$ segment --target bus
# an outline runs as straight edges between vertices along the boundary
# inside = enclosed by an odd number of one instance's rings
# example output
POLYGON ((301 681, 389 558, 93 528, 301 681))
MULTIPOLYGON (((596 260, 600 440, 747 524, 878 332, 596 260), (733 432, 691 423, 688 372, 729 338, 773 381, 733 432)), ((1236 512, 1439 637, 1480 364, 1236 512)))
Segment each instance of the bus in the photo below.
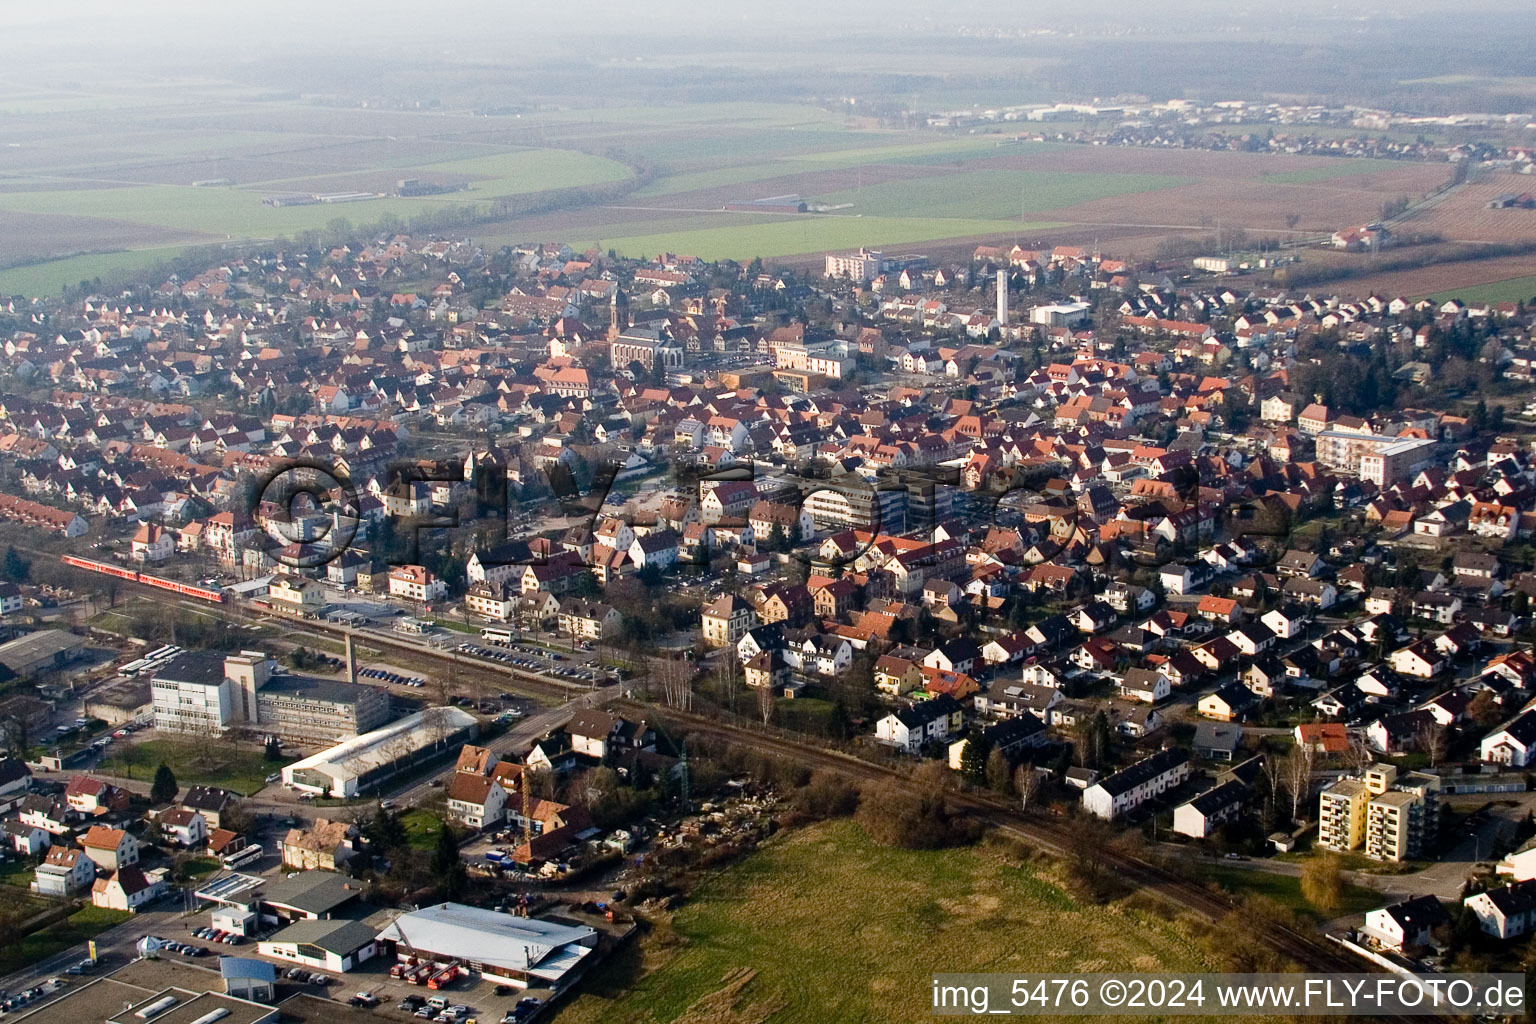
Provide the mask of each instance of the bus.
POLYGON ((497 646, 511 646, 516 638, 514 631, 509 628, 500 628, 488 627, 481 630, 480 635, 482 640, 497 646))
POLYGON ((225 869, 234 870, 260 860, 264 853, 263 845, 256 844, 247 846, 235 852, 221 856, 220 861, 225 869))

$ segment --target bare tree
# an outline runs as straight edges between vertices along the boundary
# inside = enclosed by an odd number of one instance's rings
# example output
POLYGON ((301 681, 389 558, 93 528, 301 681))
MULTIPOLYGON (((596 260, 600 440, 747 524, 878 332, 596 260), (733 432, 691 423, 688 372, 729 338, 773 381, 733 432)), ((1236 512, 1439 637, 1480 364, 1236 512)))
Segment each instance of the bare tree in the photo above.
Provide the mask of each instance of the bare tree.
POLYGON ((1316 757, 1315 746, 1310 743, 1295 743, 1282 762, 1282 774, 1286 788, 1291 797, 1293 821, 1299 819, 1301 807, 1309 796, 1311 787, 1311 777, 1316 757))
POLYGON ((733 650, 728 649, 722 655, 716 669, 716 674, 721 694, 724 698, 728 709, 734 713, 736 709, 736 700, 742 681, 742 667, 733 650))
POLYGON ((775 708, 775 688, 771 685, 763 685, 758 687, 758 702, 759 710, 764 726, 770 724, 775 708))
POLYGON ((1415 742, 1418 748, 1429 756, 1431 767, 1437 766, 1440 760, 1444 758, 1448 747, 1448 730, 1438 722, 1431 718, 1419 726, 1415 733, 1415 742))
POLYGON ((1014 777, 1014 784, 1020 798, 1020 805, 1022 811, 1029 811, 1041 786, 1040 776, 1032 763, 1027 762, 1015 768, 1014 777))
POLYGON ((693 673, 691 663, 680 657, 667 656, 659 661, 659 675, 662 686, 664 703, 669 707, 680 710, 691 710, 692 700, 692 679, 693 673))
POLYGON ((1352 773, 1359 774, 1367 770, 1376 760, 1376 755, 1366 742, 1357 735, 1351 734, 1348 739, 1348 743, 1343 758, 1345 765, 1352 773))

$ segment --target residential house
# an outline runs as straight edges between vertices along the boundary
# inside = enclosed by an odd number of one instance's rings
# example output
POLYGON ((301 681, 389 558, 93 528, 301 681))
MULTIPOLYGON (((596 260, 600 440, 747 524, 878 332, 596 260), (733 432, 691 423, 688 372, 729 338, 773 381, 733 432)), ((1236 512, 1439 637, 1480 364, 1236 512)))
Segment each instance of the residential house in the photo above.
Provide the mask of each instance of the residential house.
POLYGON ((946 695, 940 695, 888 714, 877 722, 875 735, 878 742, 912 754, 920 752, 926 744, 945 741, 960 731, 963 723, 963 708, 958 702, 946 695))
POLYGON ((136 912, 144 905, 164 895, 166 888, 164 880, 151 881, 137 865, 125 865, 106 877, 97 879, 92 885, 92 904, 101 908, 122 911, 136 912))
POLYGON ((1179 786, 1189 777, 1191 766, 1188 752, 1179 747, 1170 747, 1149 756, 1085 789, 1082 798, 1083 810, 1102 818, 1114 819, 1179 786))
POLYGON ((139 863, 140 845, 136 837, 126 831, 93 824, 79 839, 80 846, 89 858, 105 871, 114 871, 139 863))

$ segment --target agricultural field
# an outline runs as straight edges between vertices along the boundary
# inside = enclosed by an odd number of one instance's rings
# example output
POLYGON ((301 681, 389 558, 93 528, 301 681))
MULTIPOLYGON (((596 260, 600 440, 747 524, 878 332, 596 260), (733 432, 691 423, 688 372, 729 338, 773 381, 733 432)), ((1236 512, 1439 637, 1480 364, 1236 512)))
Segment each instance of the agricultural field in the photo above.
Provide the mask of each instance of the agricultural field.
POLYGON ((1536 210, 1514 208, 1506 209, 1487 209, 1487 202, 1504 193, 1527 193, 1536 191, 1536 181, 1527 175, 1497 174, 1467 183, 1430 208, 1405 222, 1403 229, 1436 233, 1451 241, 1502 243, 1536 241, 1536 210))
POLYGON ((1495 301, 1529 301, 1536 293, 1536 253, 1475 260, 1454 260, 1423 267, 1385 272, 1345 279, 1328 285, 1343 294, 1358 297, 1374 294, 1391 297, 1400 296, 1415 298, 1426 296, 1441 299, 1458 296, 1466 300, 1495 301))
POLYGON ((1014 865, 999 847, 917 852, 880 848, 846 820, 790 832, 706 881, 666 928, 626 950, 555 1015, 556 1024, 647 1024, 666 1021, 754 1024, 768 1019, 801 1022, 906 1022, 920 1017, 931 971, 1205 971, 1217 969, 1217 962, 1189 923, 1169 916, 1165 908, 1131 900, 1104 907, 1081 904, 1031 867, 1014 865))
POLYGON ((1467 303, 1482 302, 1513 302, 1536 303, 1536 274, 1489 282, 1484 284, 1452 289, 1430 295, 1432 300, 1439 302, 1455 297, 1467 303))
POLYGON ((31 89, 0 102, 0 293, 41 294, 97 277, 110 281, 150 270, 191 246, 276 238, 325 229, 336 219, 365 226, 471 208, 480 223, 451 229, 492 247, 514 241, 560 239, 639 256, 670 250, 710 258, 792 258, 859 245, 924 247, 925 251, 957 253, 981 241, 1014 242, 1098 242, 1119 256, 1146 256, 1171 236, 1240 229, 1275 236, 1324 232, 1372 218, 1386 197, 1421 195, 1447 176, 1441 165, 1227 152, 1098 147, 1023 140, 1016 129, 978 134, 879 129, 844 112, 786 103, 681 103, 652 106, 549 108, 491 115, 451 109, 406 111, 333 107, 294 99, 258 100, 226 82, 195 82, 128 93, 142 102, 125 105, 118 93, 31 89), (467 188, 437 195, 273 208, 262 199, 280 193, 388 192, 401 177, 467 188), (727 203, 790 193, 837 209, 802 216, 726 212, 727 203), (582 187, 602 190, 602 197, 569 192, 582 187))

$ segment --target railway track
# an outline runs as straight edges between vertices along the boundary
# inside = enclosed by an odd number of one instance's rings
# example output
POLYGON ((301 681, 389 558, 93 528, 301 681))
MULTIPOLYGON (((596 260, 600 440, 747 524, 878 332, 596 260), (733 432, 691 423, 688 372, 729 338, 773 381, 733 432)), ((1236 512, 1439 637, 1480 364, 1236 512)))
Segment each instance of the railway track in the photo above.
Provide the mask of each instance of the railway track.
MULTIPOLYGON (((470 656, 433 648, 404 639, 369 631, 361 631, 317 620, 293 620, 294 631, 344 640, 349 634, 355 644, 389 651, 392 655, 403 655, 402 667, 431 665, 430 671, 439 671, 444 664, 451 664, 460 682, 479 682, 503 689, 510 683, 527 695, 559 704, 582 695, 592 689, 587 685, 554 678, 514 666, 494 667, 470 656)), ((164 604, 181 607, 197 614, 239 623, 271 626, 274 620, 285 621, 280 613, 266 611, 258 612, 242 605, 238 600, 215 604, 184 600, 154 587, 124 579, 121 584, 136 595, 164 604)))
MULTIPOLYGON (((612 707, 652 716, 659 714, 695 733, 711 735, 816 768, 822 768, 856 780, 909 787, 913 784, 905 775, 839 752, 715 720, 695 713, 659 708, 625 697, 609 702, 612 707)), ((420 661, 456 662, 460 680, 479 672, 490 682, 505 684, 507 678, 560 704, 583 694, 588 688, 517 668, 490 669, 447 652, 422 647, 414 643, 315 621, 305 621, 304 629, 343 638, 351 632, 355 641, 390 649, 420 661)), ((1214 922, 1241 908, 1238 902, 1119 850, 1105 849, 1105 860, 1120 877, 1179 906, 1193 911, 1214 922)), ((954 792, 947 797, 952 806, 963 808, 991 827, 1058 855, 1068 854, 1073 840, 1069 823, 1029 817, 988 797, 954 792)), ((1323 973, 1363 973, 1370 967, 1314 937, 1270 921, 1252 920, 1252 935, 1308 971, 1323 973)), ((259 622, 267 617, 234 604, 212 606, 179 601, 151 587, 130 583, 155 600, 238 621, 259 622)), ((1400 1024, 1412 1024, 1446 1018, 1381 1015, 1375 1019, 1400 1024)))
MULTIPOLYGON (((700 715, 668 709, 661 714, 692 732, 711 735, 790 759, 810 767, 829 770, 856 780, 910 786, 906 776, 842 753, 724 723, 700 715)), ((1241 908, 1236 900, 1174 875, 1142 859, 1114 850, 1105 850, 1105 859, 1120 877, 1215 922, 1241 908)), ((1059 855, 1069 853, 1073 839, 1070 823, 1029 817, 990 798, 954 792, 948 798, 951 807, 963 808, 990 826, 1059 855)), ((1252 933, 1277 952, 1289 958, 1306 970, 1322 973, 1365 973, 1373 968, 1319 939, 1271 921, 1251 921, 1252 933)), ((612 706, 655 714, 656 709, 631 700, 617 700, 612 706)), ((1436 1018, 1378 1016, 1380 1020, 1422 1021, 1436 1018)))

